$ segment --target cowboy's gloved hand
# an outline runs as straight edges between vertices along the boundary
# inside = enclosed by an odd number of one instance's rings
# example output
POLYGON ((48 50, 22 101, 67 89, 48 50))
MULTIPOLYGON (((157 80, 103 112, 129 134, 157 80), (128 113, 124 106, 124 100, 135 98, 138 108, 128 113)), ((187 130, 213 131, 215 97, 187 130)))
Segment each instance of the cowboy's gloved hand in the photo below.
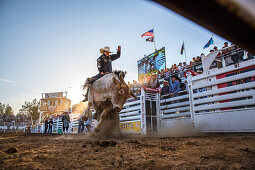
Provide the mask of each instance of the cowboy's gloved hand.
POLYGON ((117 51, 121 51, 121 46, 119 44, 117 51))

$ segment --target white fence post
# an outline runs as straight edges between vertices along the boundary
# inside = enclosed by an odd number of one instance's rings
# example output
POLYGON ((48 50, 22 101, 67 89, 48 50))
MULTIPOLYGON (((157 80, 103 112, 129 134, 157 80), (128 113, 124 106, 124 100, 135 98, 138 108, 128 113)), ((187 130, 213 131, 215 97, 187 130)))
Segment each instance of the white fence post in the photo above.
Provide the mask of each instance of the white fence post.
POLYGON ((195 117, 194 104, 193 92, 192 83, 192 78, 191 74, 187 74, 188 88, 189 97, 190 107, 191 120, 193 127, 194 125, 194 115, 195 117))
POLYGON ((157 130, 160 131, 161 125, 160 126, 161 121, 160 116, 161 112, 160 114, 160 95, 161 97, 160 92, 157 92, 156 99, 156 109, 157 115, 156 113, 157 117, 157 130))
POLYGON ((56 133, 58 133, 59 125, 59 117, 58 115, 57 120, 56 133))

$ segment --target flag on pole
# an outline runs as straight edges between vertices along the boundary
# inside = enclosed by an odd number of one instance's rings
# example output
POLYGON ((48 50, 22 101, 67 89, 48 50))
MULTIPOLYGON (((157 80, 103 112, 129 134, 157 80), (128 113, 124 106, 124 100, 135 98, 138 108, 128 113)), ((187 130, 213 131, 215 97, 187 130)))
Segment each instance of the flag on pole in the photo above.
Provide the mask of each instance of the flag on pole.
POLYGON ((213 41, 212 36, 209 41, 207 43, 203 48, 203 49, 208 48, 212 43, 213 45, 213 41))
POLYGON ((141 35, 141 37, 148 36, 154 37, 154 33, 153 30, 154 29, 150 30, 149 31, 144 33, 144 34, 141 35))
POLYGON ((183 55, 184 47, 184 42, 183 42, 180 53, 182 54, 180 55, 183 55))
POLYGON ((145 40, 149 42, 154 42, 154 37, 150 37, 145 40))

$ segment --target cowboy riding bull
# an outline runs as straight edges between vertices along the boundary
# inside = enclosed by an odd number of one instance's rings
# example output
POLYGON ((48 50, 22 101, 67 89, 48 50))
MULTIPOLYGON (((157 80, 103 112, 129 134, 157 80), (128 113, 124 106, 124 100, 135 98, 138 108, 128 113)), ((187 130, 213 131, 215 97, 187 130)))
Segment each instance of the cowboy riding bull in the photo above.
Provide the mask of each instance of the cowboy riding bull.
POLYGON ((88 100, 88 106, 85 113, 85 117, 90 117, 89 112, 92 106, 96 110, 95 117, 99 122, 95 130, 96 134, 100 132, 102 124, 106 119, 110 119, 114 126, 120 134, 119 119, 119 113, 127 99, 131 96, 136 97, 131 91, 129 87, 125 82, 123 78, 126 74, 124 72, 120 72, 112 73, 112 68, 111 61, 116 59, 120 57, 120 51, 121 47, 119 45, 117 54, 111 55, 109 54, 111 53, 109 47, 105 47, 104 49, 99 49, 102 54, 97 61, 98 65, 99 74, 91 78, 87 79, 84 86, 87 90, 87 94, 85 96, 85 101, 88 100))

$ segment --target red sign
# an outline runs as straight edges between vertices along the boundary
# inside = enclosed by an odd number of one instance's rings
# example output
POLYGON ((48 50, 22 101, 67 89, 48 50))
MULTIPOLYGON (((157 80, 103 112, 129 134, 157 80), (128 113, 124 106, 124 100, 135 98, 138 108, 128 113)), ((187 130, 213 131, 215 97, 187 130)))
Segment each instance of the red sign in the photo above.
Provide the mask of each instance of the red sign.
POLYGON ((160 87, 155 89, 146 87, 143 87, 144 90, 154 92, 161 92, 161 88, 160 87))
POLYGON ((51 111, 56 111, 57 107, 58 106, 48 106, 48 110, 51 111))

